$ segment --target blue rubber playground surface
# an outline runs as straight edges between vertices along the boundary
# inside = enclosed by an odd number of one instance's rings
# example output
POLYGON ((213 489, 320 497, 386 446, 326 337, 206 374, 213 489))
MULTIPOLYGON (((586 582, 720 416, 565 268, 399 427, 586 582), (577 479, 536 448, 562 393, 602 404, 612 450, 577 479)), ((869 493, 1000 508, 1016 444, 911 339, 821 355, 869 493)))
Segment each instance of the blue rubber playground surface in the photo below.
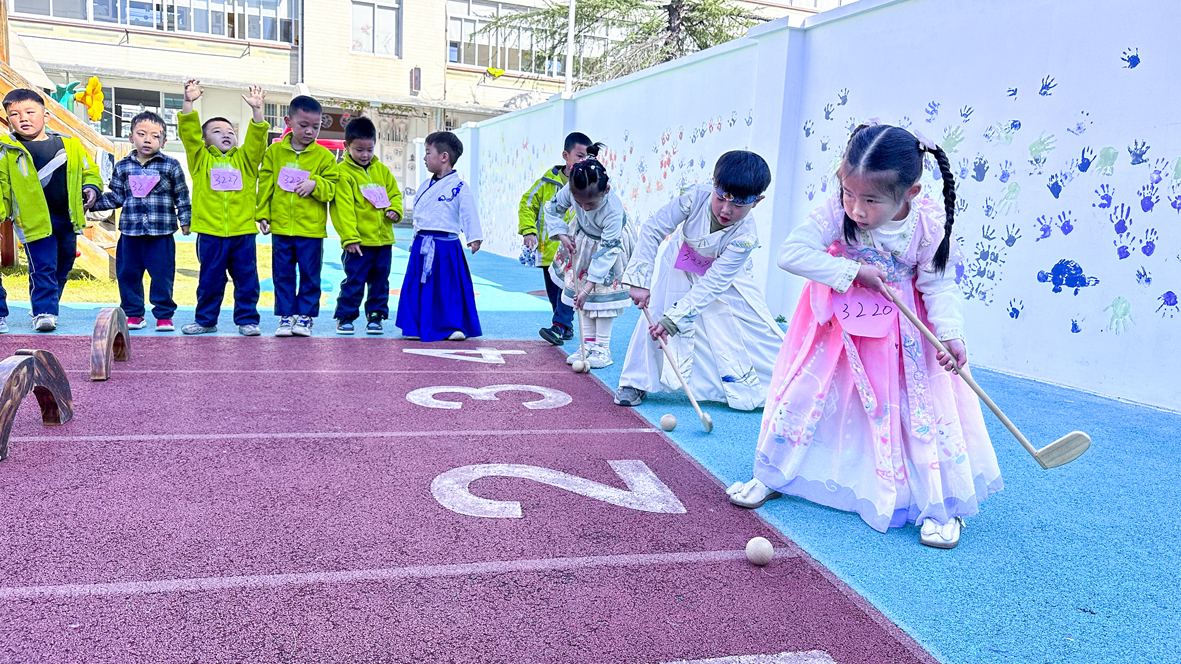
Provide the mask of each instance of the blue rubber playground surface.
MULTIPOLYGON (((788 497, 770 501, 760 511, 764 517, 911 635, 941 661, 955 664, 1181 662, 1181 552, 1170 510, 1181 503, 1181 464, 1177 450, 1181 415, 979 369, 973 375, 1038 448, 1075 429, 1089 432, 1094 444, 1081 459, 1060 468, 1043 471, 990 413, 984 414, 1004 476, 1006 489, 983 503, 981 514, 967 522, 959 547, 947 552, 921 546, 914 526, 877 534, 857 517, 788 497)), ((713 434, 704 434, 686 397, 675 395, 652 395, 638 411, 653 424, 668 412, 679 419, 671 437, 724 485, 750 478, 761 413, 743 413, 704 403, 715 424, 713 434)), ((483 251, 470 259, 486 339, 531 339, 549 322, 548 303, 528 293, 544 288, 540 271, 483 251)), ((593 374, 612 390, 639 312, 632 307, 616 323, 611 344, 617 364, 593 374)), ((90 334, 96 306, 64 305, 58 334, 90 334)), ((408 231, 400 231, 391 288, 399 288, 409 242, 408 231)), ((326 246, 325 284, 339 284, 338 245, 326 246)), ((331 304, 321 314, 315 335, 331 337, 331 304)), ((24 326, 22 303, 11 301, 13 329, 24 326)), ((263 333, 272 333, 277 320, 263 311, 263 333)), ((220 334, 236 334, 225 310, 220 334)), ((191 308, 176 315, 178 326, 191 321, 191 308)), ((733 509, 719 488, 718 508, 733 509)), ((775 612, 776 598, 766 597, 766 611, 775 612)), ((133 334, 155 335, 149 328, 133 334)), ((386 336, 397 332, 389 323, 386 336)))

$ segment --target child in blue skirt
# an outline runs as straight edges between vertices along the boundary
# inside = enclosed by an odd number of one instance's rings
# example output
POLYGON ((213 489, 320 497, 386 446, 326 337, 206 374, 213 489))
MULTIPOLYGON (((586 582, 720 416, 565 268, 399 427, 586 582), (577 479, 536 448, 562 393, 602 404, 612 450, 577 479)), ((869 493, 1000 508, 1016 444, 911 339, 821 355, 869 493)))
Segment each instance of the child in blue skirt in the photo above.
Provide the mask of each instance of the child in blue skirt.
POLYGON ((421 183, 413 204, 415 235, 398 304, 396 323, 405 337, 429 342, 441 340, 459 341, 482 334, 474 299, 473 284, 463 251, 462 233, 473 255, 480 249, 482 234, 475 201, 470 189, 453 168, 463 151, 462 143, 452 132, 436 132, 426 136, 424 162, 432 177, 421 183))

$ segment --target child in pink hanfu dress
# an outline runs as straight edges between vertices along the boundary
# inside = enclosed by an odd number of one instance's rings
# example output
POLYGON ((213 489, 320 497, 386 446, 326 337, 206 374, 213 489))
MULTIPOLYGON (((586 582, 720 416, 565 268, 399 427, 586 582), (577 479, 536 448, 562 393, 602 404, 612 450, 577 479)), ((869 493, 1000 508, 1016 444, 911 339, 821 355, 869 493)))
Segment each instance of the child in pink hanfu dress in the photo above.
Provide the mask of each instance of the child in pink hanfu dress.
POLYGON ((840 190, 789 235, 778 256, 778 266, 808 280, 797 306, 771 380, 754 466, 754 479, 728 488, 732 504, 753 508, 783 492, 857 514, 879 532, 911 522, 921 525, 921 543, 947 549, 958 544, 963 518, 977 514, 979 501, 1004 487, 976 395, 951 369, 966 362, 960 294, 949 268, 962 259, 951 234, 955 200, 953 176, 945 152, 899 127, 875 124, 859 126, 851 136, 839 172, 840 190), (934 155, 942 175, 943 205, 918 198, 925 151, 934 155), (884 295, 891 287, 956 357, 938 352, 884 295))

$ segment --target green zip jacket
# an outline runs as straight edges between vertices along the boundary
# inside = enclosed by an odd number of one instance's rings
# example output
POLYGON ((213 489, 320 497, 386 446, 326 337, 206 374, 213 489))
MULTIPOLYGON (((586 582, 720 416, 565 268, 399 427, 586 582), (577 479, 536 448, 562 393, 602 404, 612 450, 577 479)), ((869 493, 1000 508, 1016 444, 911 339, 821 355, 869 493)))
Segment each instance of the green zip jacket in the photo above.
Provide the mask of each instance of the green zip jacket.
POLYGON ((178 113, 178 133, 185 148, 191 181, 192 216, 191 231, 219 237, 229 237, 258 233, 254 218, 259 165, 266 147, 266 139, 270 124, 251 122, 242 146, 232 148, 224 154, 218 149, 205 144, 198 112, 178 113), (225 170, 215 174, 213 169, 236 169, 241 176, 241 189, 230 191, 214 191, 213 178, 216 174, 223 183, 225 170))
POLYGON ((375 158, 366 169, 358 164, 347 154, 339 166, 340 177, 335 197, 331 204, 331 216, 333 225, 339 235, 341 247, 358 242, 363 246, 385 246, 394 244, 393 222, 384 215, 390 210, 397 212, 400 218, 403 213, 402 195, 397 182, 388 167, 375 158), (362 190, 383 187, 389 200, 389 206, 379 209, 365 197, 362 190))
MULTIPOLYGON (((52 235, 52 221, 42 185, 31 155, 11 134, 0 137, 0 206, 1 218, 12 216, 25 244, 52 235)), ((46 129, 48 135, 61 137, 66 152, 67 188, 70 204, 70 215, 75 229, 80 230, 86 226, 82 193, 84 187, 91 186, 101 195, 103 184, 97 164, 77 138, 46 129)))
POLYGON ((339 170, 336 158, 330 150, 314 142, 300 154, 292 150, 289 133, 282 140, 269 146, 264 155, 260 169, 256 220, 268 220, 272 234, 316 238, 325 238, 329 204, 335 196, 339 177, 339 170), (307 178, 316 182, 314 191, 306 198, 281 188, 278 179, 284 167, 309 172, 307 178))
MULTIPOLYGON (((538 248, 543 252, 541 266, 550 266, 560 244, 557 240, 547 241, 544 226, 544 206, 569 180, 563 172, 564 165, 559 165, 552 168, 536 182, 522 198, 519 208, 519 235, 537 234, 539 242, 538 248)), ((567 214, 567 221, 573 216, 572 211, 567 214)))

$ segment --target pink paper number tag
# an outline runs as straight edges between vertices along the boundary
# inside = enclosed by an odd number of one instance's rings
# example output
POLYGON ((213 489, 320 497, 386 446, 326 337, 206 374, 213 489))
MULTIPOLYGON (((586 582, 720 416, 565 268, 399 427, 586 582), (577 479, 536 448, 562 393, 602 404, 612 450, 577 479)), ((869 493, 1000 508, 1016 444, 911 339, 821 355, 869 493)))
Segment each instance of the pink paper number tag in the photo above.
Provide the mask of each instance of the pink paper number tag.
POLYGON ((212 191, 240 191, 243 187, 241 172, 235 168, 214 168, 210 170, 211 184, 212 191))
POLYGON ((365 199, 369 201, 375 208, 384 209, 390 207, 390 201, 385 187, 368 187, 360 190, 365 199))
POLYGON ((289 167, 282 167, 278 175, 278 185, 283 191, 293 192, 297 186, 309 178, 310 172, 289 167))
POLYGON ((129 180, 132 196, 136 198, 142 198, 146 197, 160 180, 160 174, 141 174, 139 175, 130 175, 129 180))
POLYGON ((703 256, 687 244, 683 243, 674 264, 674 268, 680 270, 690 272, 699 275, 704 275, 708 269, 712 266, 716 259, 703 256))
POLYGON ((896 306, 878 293, 862 287, 854 286, 843 294, 832 292, 833 313, 837 321, 850 335, 877 338, 885 337, 894 326, 898 314, 896 306))

